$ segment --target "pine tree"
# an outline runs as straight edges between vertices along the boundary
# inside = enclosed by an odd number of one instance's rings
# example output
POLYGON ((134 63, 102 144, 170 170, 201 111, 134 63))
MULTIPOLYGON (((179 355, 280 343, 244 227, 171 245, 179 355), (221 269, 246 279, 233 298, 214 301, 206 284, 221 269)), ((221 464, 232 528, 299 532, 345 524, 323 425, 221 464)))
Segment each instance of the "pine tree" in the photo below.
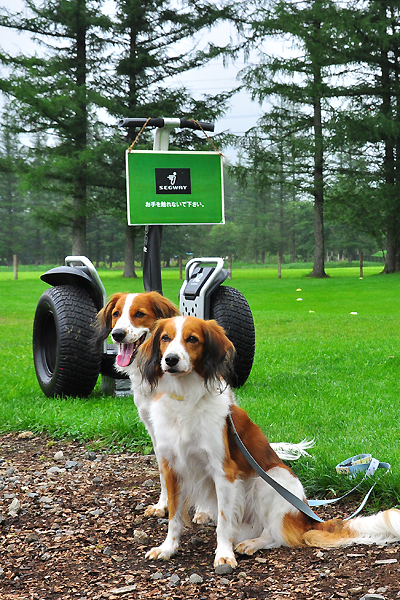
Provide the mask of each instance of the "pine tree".
POLYGON ((255 66, 251 66, 244 70, 243 75, 244 84, 260 103, 275 97, 289 101, 298 109, 297 129, 309 135, 312 164, 305 165, 305 169, 312 169, 313 176, 312 189, 314 200, 314 238, 315 242, 313 276, 318 277, 325 277, 324 262, 324 228, 323 224, 324 190, 324 109, 328 108, 327 100, 341 93, 332 81, 332 71, 347 61, 345 34, 340 25, 340 16, 336 4, 330 0, 309 0, 299 3, 288 0, 270 2, 266 7, 259 5, 249 19, 248 45, 259 47, 271 36, 290 36, 299 51, 296 56, 277 58, 260 52, 260 62, 255 66))
POLYGON ((72 229, 72 254, 86 254, 86 220, 91 208, 88 201, 88 188, 90 180, 90 137, 91 121, 96 118, 96 108, 103 104, 99 83, 104 61, 104 33, 110 29, 110 20, 101 13, 101 0, 45 0, 39 5, 32 0, 25 0, 26 11, 14 15, 3 9, 0 15, 0 26, 29 33, 44 50, 39 54, 10 56, 2 51, 0 60, 9 70, 10 75, 0 80, 0 88, 8 97, 13 98, 19 108, 21 131, 28 134, 44 132, 52 137, 52 143, 46 147, 47 158, 45 168, 33 171, 29 175, 32 186, 62 194, 65 204, 62 208, 64 217, 69 219, 72 229))

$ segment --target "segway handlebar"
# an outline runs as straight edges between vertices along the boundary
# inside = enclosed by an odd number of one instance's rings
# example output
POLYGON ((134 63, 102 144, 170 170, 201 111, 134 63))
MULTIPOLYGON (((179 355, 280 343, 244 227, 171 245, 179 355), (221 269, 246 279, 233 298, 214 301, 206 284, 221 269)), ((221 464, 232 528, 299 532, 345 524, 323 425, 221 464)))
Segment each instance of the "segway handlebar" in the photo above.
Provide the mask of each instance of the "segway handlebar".
MULTIPOLYGON (((160 118, 152 118, 149 120, 145 118, 127 118, 121 119, 118 123, 118 127, 143 127, 147 123, 148 126, 162 128, 167 124, 164 118, 158 117, 160 118)), ((193 121, 180 118, 179 121, 179 128, 187 128, 195 130, 202 130, 210 132, 214 132, 214 123, 209 122, 205 122, 199 121, 198 123, 193 121)))

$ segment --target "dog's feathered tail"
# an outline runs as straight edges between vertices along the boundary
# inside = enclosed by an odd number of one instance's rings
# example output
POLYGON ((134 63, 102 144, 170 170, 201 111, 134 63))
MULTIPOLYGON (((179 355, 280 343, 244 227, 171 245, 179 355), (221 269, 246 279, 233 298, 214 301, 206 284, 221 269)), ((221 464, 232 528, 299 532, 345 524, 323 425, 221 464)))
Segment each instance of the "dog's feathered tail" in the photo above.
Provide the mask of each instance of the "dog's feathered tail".
POLYGON ((303 456, 310 456, 307 450, 311 448, 315 445, 315 440, 311 440, 303 439, 302 441, 296 444, 293 444, 285 442, 274 443, 270 443, 270 445, 279 457, 283 460, 296 460, 303 456))
POLYGON ((396 509, 390 509, 370 516, 354 518, 348 521, 344 521, 336 519, 330 520, 320 524, 315 524, 313 528, 307 531, 303 534, 303 541, 305 545, 322 548, 331 548, 347 546, 354 544, 377 544, 382 545, 395 542, 400 540, 400 511, 396 509))

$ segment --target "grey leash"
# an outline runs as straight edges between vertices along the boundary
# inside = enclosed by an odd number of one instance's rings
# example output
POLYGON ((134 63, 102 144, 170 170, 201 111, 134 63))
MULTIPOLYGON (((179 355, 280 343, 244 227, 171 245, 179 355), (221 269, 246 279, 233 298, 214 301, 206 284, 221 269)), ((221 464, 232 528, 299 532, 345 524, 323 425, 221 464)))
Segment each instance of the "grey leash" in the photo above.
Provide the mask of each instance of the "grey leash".
MULTIPOLYGON (((258 475, 279 493, 287 501, 300 511, 312 519, 318 522, 324 522, 324 520, 317 516, 312 510, 309 505, 296 496, 268 475, 257 462, 246 448, 237 432, 230 411, 228 417, 232 430, 236 444, 247 461, 258 475)), ((360 470, 366 470, 364 478, 351 490, 339 498, 328 500, 318 500, 310 501, 310 505, 315 506, 320 506, 339 501, 347 496, 361 485, 365 478, 371 476, 377 468, 382 468, 386 469, 386 474, 390 469, 390 463, 379 462, 370 455, 358 455, 345 461, 336 467, 337 472, 353 474, 360 470)), ((359 507, 348 517, 343 520, 349 520, 358 514, 364 506, 377 482, 375 482, 368 491, 359 507)))

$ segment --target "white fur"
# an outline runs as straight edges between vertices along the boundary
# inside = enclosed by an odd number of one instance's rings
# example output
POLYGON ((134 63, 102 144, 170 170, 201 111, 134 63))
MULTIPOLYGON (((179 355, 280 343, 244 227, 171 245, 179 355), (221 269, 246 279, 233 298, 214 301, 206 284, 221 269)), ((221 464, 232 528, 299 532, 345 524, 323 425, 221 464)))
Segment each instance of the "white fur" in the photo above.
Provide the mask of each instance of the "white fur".
MULTIPOLYGON (((115 363, 116 370, 127 373, 131 381, 131 388, 135 404, 137 408, 139 415, 147 430, 151 439, 158 464, 160 466, 156 445, 156 441, 149 415, 149 406, 152 400, 143 391, 142 378, 137 363, 137 357, 126 367, 120 367, 115 363)), ((133 301, 137 294, 128 294, 125 301, 122 313, 111 332, 118 329, 123 329, 127 332, 123 343, 133 343, 140 339, 145 332, 147 340, 150 336, 150 330, 146 327, 137 327, 131 322, 129 312, 133 301)), ((164 478, 159 468, 161 490, 159 499, 157 503, 147 508, 145 513, 147 517, 153 515, 160 517, 164 516, 167 512, 168 502, 167 493, 164 478)))
MULTIPOLYGON (((175 319, 177 334, 168 345, 161 361, 162 373, 149 408, 149 415, 155 438, 160 461, 175 473, 178 483, 178 490, 176 494, 177 510, 170 519, 167 537, 163 543, 147 552, 146 557, 152 559, 167 559, 177 552, 183 527, 182 516, 185 505, 194 506, 199 504, 209 508, 217 524, 217 543, 214 566, 226 563, 236 567, 235 551, 250 555, 258 550, 286 545, 283 523, 286 515, 295 515, 299 512, 258 476, 238 477, 231 482, 224 468, 226 449, 224 443, 224 430, 227 425, 227 416, 234 401, 232 392, 228 386, 216 389, 207 389, 201 376, 186 365, 189 355, 181 338, 183 318, 179 316, 175 319), (179 356, 178 373, 168 374, 165 358, 170 352, 179 356)), ((345 526, 358 535, 351 539, 336 539, 335 544, 343 546, 353 543, 378 543, 382 544, 400 539, 400 511, 392 510, 370 517, 354 519, 345 526)), ((269 469, 268 474, 299 498, 305 500, 304 488, 298 478, 285 468, 277 466, 269 469)))

